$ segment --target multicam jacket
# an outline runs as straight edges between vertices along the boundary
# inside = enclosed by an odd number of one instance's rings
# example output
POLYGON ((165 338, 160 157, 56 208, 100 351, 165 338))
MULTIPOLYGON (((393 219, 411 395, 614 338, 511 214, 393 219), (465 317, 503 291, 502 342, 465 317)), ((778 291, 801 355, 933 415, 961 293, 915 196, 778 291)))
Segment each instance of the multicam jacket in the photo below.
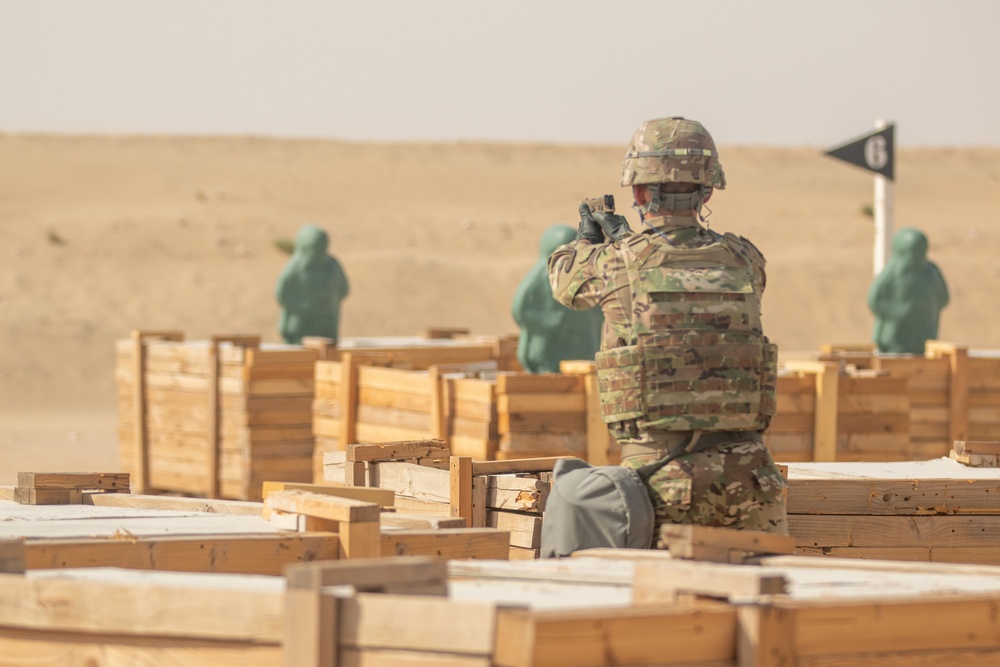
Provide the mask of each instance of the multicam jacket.
POLYGON ((693 216, 671 215, 647 220, 657 227, 628 235, 616 243, 594 244, 581 239, 557 248, 548 262, 554 298, 570 308, 589 308, 600 304, 605 315, 602 349, 597 358, 603 415, 618 440, 642 440, 641 434, 660 431, 725 430, 762 430, 774 412, 777 349, 763 336, 760 319, 760 299, 765 286, 764 258, 751 242, 733 234, 720 235, 701 226, 693 216))

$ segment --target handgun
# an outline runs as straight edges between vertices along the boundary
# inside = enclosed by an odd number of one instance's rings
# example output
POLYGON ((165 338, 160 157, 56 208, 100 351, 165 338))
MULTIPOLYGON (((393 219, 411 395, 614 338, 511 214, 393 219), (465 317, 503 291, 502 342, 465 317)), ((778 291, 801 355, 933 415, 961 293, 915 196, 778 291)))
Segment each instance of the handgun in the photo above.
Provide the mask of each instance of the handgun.
POLYGON ((598 212, 602 212, 612 214, 615 212, 615 207, 614 196, 610 194, 606 194, 602 196, 584 199, 583 203, 590 209, 591 213, 598 212))

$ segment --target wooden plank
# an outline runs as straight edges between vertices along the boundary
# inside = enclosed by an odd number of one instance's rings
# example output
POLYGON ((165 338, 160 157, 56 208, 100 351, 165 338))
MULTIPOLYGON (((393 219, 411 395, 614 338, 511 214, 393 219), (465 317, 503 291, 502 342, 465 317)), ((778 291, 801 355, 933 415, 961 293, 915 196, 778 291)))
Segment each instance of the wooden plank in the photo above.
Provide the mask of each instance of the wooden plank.
POLYGON ((244 348, 244 364, 251 367, 270 366, 292 367, 297 366, 308 366, 311 373, 318 358, 318 350, 307 347, 292 349, 269 349, 260 347, 260 336, 255 343, 252 336, 243 338, 238 346, 244 348))
POLYGON ((394 490, 397 495, 397 507, 399 507, 399 495, 424 500, 447 503, 451 503, 450 482, 450 472, 426 466, 401 462, 371 463, 370 485, 375 487, 394 490))
POLYGON ((183 333, 175 331, 148 331, 133 330, 131 334, 132 342, 133 399, 133 442, 131 468, 134 475, 132 482, 137 493, 144 493, 149 489, 148 482, 149 475, 147 429, 145 416, 148 404, 146 393, 149 385, 145 367, 148 349, 147 341, 157 340, 179 341, 183 340, 183 333))
POLYGON ((491 475, 487 476, 475 476, 472 481, 482 480, 483 486, 483 501, 486 507, 493 509, 514 510, 518 511, 540 513, 544 508, 551 486, 549 482, 540 480, 535 477, 531 477, 508 475, 491 475))
MULTIPOLYGON (((472 527, 485 527, 487 524, 487 507, 489 503, 489 497, 488 478, 483 476, 472 476, 472 513, 469 524, 472 527)), ((501 496, 501 501, 506 501, 512 504, 517 503, 517 498, 509 499, 505 496, 501 496)), ((494 496, 494 503, 497 503, 496 496, 494 496)))
POLYGON ((499 373, 496 379, 496 385, 499 399, 501 395, 527 393, 583 393, 583 378, 575 375, 551 374, 523 374, 499 373))
POLYGON ((797 479, 793 477, 790 482, 787 504, 789 514, 855 515, 880 515, 981 514, 985 513, 1000 514, 1000 480, 980 479, 833 479, 825 480, 797 479))
MULTIPOLYGON (((570 451, 578 453, 580 457, 586 456, 588 451, 588 434, 584 432, 574 433, 548 433, 530 432, 528 433, 506 433, 499 438, 499 450, 510 453, 515 457, 519 455, 524 458, 523 452, 535 452, 539 451, 560 452, 570 451)), ((604 434, 610 437, 605 427, 604 434)))
POLYGON ((39 490, 44 489, 78 490, 99 490, 111 492, 130 492, 130 473, 71 473, 55 472, 51 473, 33 472, 19 472, 17 476, 19 487, 39 490))
POLYGON ((359 404, 364 405, 394 408, 413 411, 429 413, 431 406, 431 397, 426 394, 399 391, 361 386, 358 390, 359 404))
POLYGON ((360 522, 341 523, 338 532, 341 547, 340 558, 378 558, 382 552, 381 530, 379 521, 364 521, 360 522))
MULTIPOLYGON (((495 421, 496 413, 496 402, 488 400, 484 401, 462 399, 454 397, 454 390, 449 389, 445 397, 445 411, 451 417, 488 422, 495 421)), ((450 386, 455 380, 445 379, 446 386, 450 386)))
POLYGON ((468 401, 496 405, 496 382, 492 381, 469 378, 450 378, 446 379, 449 400, 456 401, 468 401))
POLYGON ((487 510, 487 526, 510 532, 510 545, 519 547, 532 549, 540 547, 542 519, 539 515, 509 511, 487 510))
POLYGON ((800 664, 796 661, 792 640, 794 629, 791 622, 791 613, 768 604, 760 605, 740 605, 737 609, 739 627, 738 632, 738 667, 787 667, 800 664))
POLYGON ((359 594, 352 598, 340 600, 339 642, 342 647, 431 651, 486 656, 493 652, 496 608, 493 603, 453 601, 426 596, 359 594))
POLYGON ((823 364, 823 370, 816 375, 816 405, 814 435, 813 456, 813 461, 836 461, 836 443, 838 423, 837 405, 839 373, 838 364, 823 364))
POLYGON ((339 419, 331 419, 318 415, 313 417, 313 431, 314 435, 338 439, 344 428, 343 421, 339 419))
POLYGON ((617 609, 613 613, 600 609, 572 611, 546 611, 500 610, 497 619, 497 643, 494 662, 499 667, 603 667, 610 664, 629 665, 700 665, 711 662, 732 664, 736 657, 736 611, 722 604, 700 603, 690 608, 654 605, 617 609))
POLYGON ((969 408, 968 404, 969 386, 969 363, 968 350, 964 348, 956 348, 949 356, 949 361, 951 373, 949 397, 950 418, 949 441, 969 439, 969 408))
POLYGON ((461 528, 463 529, 395 530, 383 533, 381 537, 381 556, 429 556, 447 559, 462 559, 467 558, 505 560, 509 557, 509 532, 488 528, 461 528))
POLYGON ((916 547, 896 547, 892 546, 876 547, 805 547, 801 546, 796 548, 796 553, 804 557, 813 556, 826 558, 895 561, 908 561, 912 564, 917 562, 947 564, 960 564, 994 566, 1000 565, 1000 550, 993 546, 971 546, 949 547, 934 546, 916 547))
POLYGON ((496 457, 497 447, 497 440, 494 438, 471 437, 462 435, 450 434, 448 439, 451 446, 451 453, 454 455, 471 457, 475 460, 490 460, 496 457))
POLYGON ((994 595, 920 598, 915 599, 879 600, 878 604, 854 600, 796 602, 775 600, 774 606, 789 613, 794 653, 799 660, 811 657, 847 657, 863 653, 886 654, 901 652, 989 649, 996 650, 1000 633, 1000 618, 990 612, 998 605, 998 597, 994 595))
POLYGON ((272 491, 265 500, 265 505, 273 509, 342 522, 377 522, 381 510, 379 504, 307 491, 292 490, 272 491))
POLYGON ((373 444, 351 444, 346 448, 348 461, 395 461, 412 459, 446 457, 450 455, 450 448, 447 442, 441 439, 421 439, 416 440, 389 442, 373 444))
POLYGON ((290 586, 286 592, 286 607, 283 646, 283 667, 338 667, 337 633, 330 630, 338 624, 338 601, 332 593, 318 589, 299 588, 290 586))
POLYGON ((342 375, 341 362, 337 361, 319 360, 315 364, 315 379, 317 383, 326 383, 338 385, 342 382, 342 375))
POLYGON ((247 515, 260 515, 262 507, 261 503, 232 500, 213 500, 201 498, 191 498, 176 496, 129 494, 115 493, 111 494, 96 493, 83 495, 81 503, 97 506, 157 510, 170 510, 186 512, 202 512, 214 514, 247 515))
POLYGON ((372 443, 417 440, 430 438, 431 435, 429 431, 391 426, 370 424, 359 421, 355 423, 354 428, 355 435, 354 439, 344 442, 372 443))
POLYGON ((1000 456, 1000 441, 974 441, 956 440, 953 444, 953 451, 958 454, 974 454, 1000 456))
POLYGON ((238 665, 242 667, 273 667, 282 661, 282 647, 277 643, 224 642, 183 638, 140 637, 134 638, 78 633, 22 631, 3 628, 0 632, 0 651, 5 667, 35 667, 39 665, 121 667, 149 666, 166 667, 216 667, 220 665, 238 665))
POLYGON ((417 371, 394 368, 383 368, 375 366, 363 366, 359 367, 358 383, 359 387, 378 389, 426 395, 430 399, 432 395, 432 385, 429 373, 422 371, 417 371))
POLYGON ((192 535, 146 537, 138 536, 127 539, 90 538, 29 540, 25 544, 25 564, 30 569, 101 567, 117 567, 133 569, 242 574, 280 575, 287 564, 312 560, 338 558, 339 542, 335 535, 302 533, 296 534, 281 533, 257 535, 192 535))
MULTIPOLYGON (((247 380, 301 379, 315 380, 313 362, 293 363, 280 365, 272 364, 253 366, 233 367, 233 370, 239 372, 240 376, 247 380)), ((224 370, 229 373, 229 366, 224 370)))
POLYGON ((40 577, 8 574, 0 576, 0 627, 61 632, 78 632, 112 634, 133 637, 177 638, 269 643, 280 643, 283 629, 284 595, 282 591, 213 586, 209 575, 198 575, 175 573, 143 573, 123 571, 115 574, 117 581, 40 577))
POLYGON ((463 518, 459 517, 455 518, 443 516, 436 516, 424 514, 393 512, 383 512, 380 517, 381 530, 394 529, 429 529, 462 528, 466 526, 463 518))
POLYGON ((661 527, 658 539, 658 546, 669 549, 672 557, 705 560, 717 560, 721 562, 742 562, 743 553, 758 554, 792 554, 797 541, 792 536, 756 531, 689 525, 666 524, 661 527))
POLYGON ((446 518, 453 521, 449 514, 449 502, 445 501, 441 502, 411 498, 403 496, 397 496, 396 501, 396 510, 411 514, 417 514, 446 518))
POLYGON ((427 557, 411 557, 407 558, 387 558, 361 559, 345 561, 328 561, 290 565, 285 571, 285 577, 289 588, 314 589, 331 586, 349 585, 360 591, 381 591, 387 585, 404 583, 415 584, 441 583, 447 580, 447 564, 443 560, 427 557))
POLYGON ((576 413, 585 412, 587 408, 586 393, 519 393, 517 394, 502 394, 497 397, 497 409, 499 413, 534 413, 571 412, 576 413))
POLYGON ((993 515, 967 516, 848 516, 826 515, 821 516, 789 515, 789 532, 795 537, 797 546, 820 547, 878 547, 882 546, 905 547, 927 547, 976 546, 986 540, 1000 540, 1000 516, 993 515))
POLYGON ((479 461, 473 462, 473 475, 493 475, 531 472, 552 472, 557 461, 563 458, 574 458, 572 457, 539 457, 537 458, 526 458, 501 461, 479 461))
POLYGON ((10 574, 11 573, 22 573, 26 570, 24 540, 20 538, 4 538, 0 540, 0 573, 10 574))
POLYGON ((58 505, 81 504, 83 492, 75 490, 53 489, 39 489, 25 488, 20 486, 13 489, 13 500, 19 504, 32 505, 58 505))
POLYGON ((471 457, 451 456, 450 460, 449 485, 450 513, 451 517, 461 517, 465 520, 467 528, 472 526, 472 508, 473 504, 472 491, 473 463, 471 457))
POLYGON ((434 438, 442 438, 446 436, 446 418, 444 398, 444 389, 442 379, 442 373, 439 366, 432 366, 429 370, 429 378, 431 385, 430 389, 431 397, 431 404, 429 409, 430 425, 429 430, 434 438))
POLYGON ((498 439, 497 420, 482 420, 470 419, 449 415, 445 421, 446 439, 450 439, 454 437, 465 437, 471 439, 485 440, 490 439, 494 440, 498 439))
POLYGON ((788 581, 782 574, 753 567, 735 567, 714 563, 664 559, 659 561, 647 560, 637 560, 634 567, 633 584, 635 604, 651 604, 675 601, 678 592, 728 599, 783 594, 787 593, 788 581))
MULTIPOLYGON (((340 384, 334 384, 326 382, 316 382, 314 386, 313 398, 340 402, 344 399, 340 384)), ((260 397, 252 397, 247 400, 265 400, 260 397)))
POLYGON ((389 650, 369 648, 363 649, 346 648, 341 648, 339 658, 341 667, 492 667, 492 663, 489 657, 436 652, 389 650))
POLYGON ((346 486, 330 484, 302 483, 275 481, 265 481, 262 486, 262 497, 265 502, 263 506, 265 519, 267 510, 266 500, 271 492, 294 490, 353 499, 376 504, 383 508, 390 508, 394 506, 395 494, 392 490, 357 486, 346 486))
POLYGON ((350 353, 342 353, 340 362, 342 375, 340 388, 343 414, 341 421, 341 428, 339 439, 341 443, 352 443, 357 442, 356 426, 357 422, 358 392, 358 384, 359 370, 355 356, 350 353))
POLYGON ((500 434, 520 432, 543 433, 563 433, 586 434, 586 415, 584 411, 576 412, 556 413, 552 412, 546 413, 522 412, 498 413, 498 429, 500 434))
POLYGON ((357 418, 359 422, 373 425, 394 427, 433 434, 432 414, 373 406, 369 406, 361 404, 358 408, 357 418))
POLYGON ((607 425, 604 421, 600 400, 600 395, 596 372, 587 376, 585 380, 585 388, 587 399, 587 415, 586 420, 587 456, 586 461, 595 466, 610 465, 609 451, 612 439, 607 425))

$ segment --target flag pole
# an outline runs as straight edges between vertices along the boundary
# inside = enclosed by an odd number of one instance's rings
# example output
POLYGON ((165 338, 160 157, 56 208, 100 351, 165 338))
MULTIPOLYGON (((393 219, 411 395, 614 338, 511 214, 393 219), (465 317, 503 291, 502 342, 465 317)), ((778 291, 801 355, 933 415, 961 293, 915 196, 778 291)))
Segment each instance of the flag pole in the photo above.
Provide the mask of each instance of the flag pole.
MULTIPOLYGON (((884 268, 889 258, 891 247, 891 238, 893 231, 894 188, 894 183, 881 174, 876 174, 874 178, 874 213, 875 231, 873 261, 874 276, 878 276, 884 268)), ((875 122, 875 129, 880 130, 886 128, 888 124, 885 120, 880 119, 875 122)))

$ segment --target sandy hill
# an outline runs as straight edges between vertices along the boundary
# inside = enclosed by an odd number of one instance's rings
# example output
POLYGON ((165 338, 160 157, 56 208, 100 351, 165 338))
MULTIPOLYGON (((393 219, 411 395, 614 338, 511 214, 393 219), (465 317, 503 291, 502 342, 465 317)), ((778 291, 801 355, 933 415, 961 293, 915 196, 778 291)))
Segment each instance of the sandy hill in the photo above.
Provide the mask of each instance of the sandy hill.
MULTIPOLYGON (((274 246, 307 222, 325 227, 354 287, 343 314, 344 336, 414 334, 429 326, 465 326, 480 334, 515 332, 509 306, 516 286, 536 258, 539 234, 551 224, 577 225, 576 207, 583 197, 612 192, 624 210, 631 199, 618 184, 623 147, 496 144, 369 144, 241 138, 115 138, 0 135, 0 452, 5 460, 0 477, 48 452, 65 467, 78 459, 85 468, 116 457, 113 343, 135 328, 184 330, 191 339, 214 333, 257 333, 277 341, 274 283, 287 257, 274 246)), ((730 186, 711 201, 713 228, 749 236, 769 258, 765 316, 766 331, 784 350, 812 350, 824 342, 867 341, 873 323, 864 301, 871 280, 873 224, 862 208, 872 202, 872 180, 863 172, 820 156, 818 150, 729 146, 721 150, 730 186)), ((979 348, 1000 348, 1000 315, 990 294, 1000 274, 1000 150, 901 150, 895 194, 897 226, 915 226, 930 235, 932 259, 941 266, 953 294, 944 316, 941 337, 979 348)))

